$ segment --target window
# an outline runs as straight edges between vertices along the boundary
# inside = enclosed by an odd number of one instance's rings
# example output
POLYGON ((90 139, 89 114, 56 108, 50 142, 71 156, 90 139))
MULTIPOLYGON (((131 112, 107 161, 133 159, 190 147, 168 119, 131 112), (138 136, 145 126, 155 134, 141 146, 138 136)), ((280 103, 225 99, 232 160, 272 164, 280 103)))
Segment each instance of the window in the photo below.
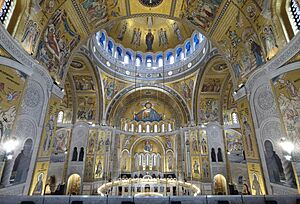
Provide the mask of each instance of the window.
POLYGON ((135 132, 134 131, 135 127, 134 129, 134 124, 131 124, 131 132, 135 132))
POLYGON ((191 43, 189 42, 187 42, 185 46, 186 54, 187 57, 190 53, 191 49, 191 43))
POLYGON ((158 132, 158 127, 156 123, 154 126, 154 131, 155 133, 158 132))
POLYGON ((138 126, 138 132, 142 132, 142 125, 140 123, 138 126))
POLYGON ((158 60, 158 67, 162 67, 163 65, 163 61, 162 57, 159 57, 158 60))
POLYGON ((148 67, 152 67, 152 58, 151 57, 147 57, 146 60, 146 66, 148 67))
POLYGON ((114 46, 112 41, 109 41, 108 44, 108 51, 112 56, 113 54, 113 48, 114 46))
POLYGON ((7 27, 13 12, 16 2, 16 0, 4 0, 0 1, 1 2, 3 3, 0 6, 0 20, 2 24, 4 24, 5 27, 7 27))
POLYGON ((184 54, 182 48, 178 48, 176 51, 176 60, 182 60, 184 58, 184 54))
POLYGON ((132 59, 132 54, 128 51, 126 51, 126 53, 124 57, 124 63, 127 64, 131 63, 132 59))
POLYGON ((125 131, 128 131, 128 125, 129 124, 125 123, 124 128, 125 131))
POLYGON ((57 123, 62 123, 63 122, 64 112, 63 111, 59 111, 57 119, 57 123))
POLYGON ((149 166, 149 156, 151 155, 147 154, 146 157, 146 166, 149 166))
POLYGON ((139 165, 142 166, 143 162, 143 158, 142 154, 140 155, 139 156, 139 165))
POLYGON ((80 149, 79 156, 79 160, 77 161, 83 161, 84 159, 84 149, 82 146, 80 149))
POLYGON ((170 131, 171 133, 172 129, 172 124, 170 122, 168 125, 168 131, 170 131))
POLYGON ((200 42, 199 39, 199 38, 197 34, 195 34, 194 37, 194 48, 195 50, 198 46, 200 42))
POLYGON ((173 54, 172 56, 170 56, 169 62, 170 64, 174 64, 175 59, 174 58, 173 54))
MULTIPOLYGON (((106 38, 104 33, 101 33, 101 37, 99 38, 99 42, 102 47, 106 46, 105 45, 106 38)), ((98 33, 97 32, 97 34, 98 34, 98 33)))
POLYGON ((126 54, 124 58, 124 64, 129 64, 129 56, 126 54))
POLYGON ((290 5, 290 11, 291 19, 289 20, 293 21, 291 23, 295 33, 297 33, 300 29, 300 6, 297 0, 291 0, 290 5))
POLYGON ((141 66, 142 61, 141 56, 137 56, 136 59, 136 64, 135 62, 136 66, 141 66))
POLYGON ((161 128, 161 132, 165 132, 165 124, 162 124, 161 128))
POLYGON ((233 124, 239 124, 238 117, 237 113, 233 112, 232 114, 232 118, 233 124))
POLYGON ((149 133, 150 131, 150 125, 148 123, 146 126, 146 132, 149 133))
POLYGON ((152 166, 156 166, 156 155, 153 155, 152 158, 152 166))

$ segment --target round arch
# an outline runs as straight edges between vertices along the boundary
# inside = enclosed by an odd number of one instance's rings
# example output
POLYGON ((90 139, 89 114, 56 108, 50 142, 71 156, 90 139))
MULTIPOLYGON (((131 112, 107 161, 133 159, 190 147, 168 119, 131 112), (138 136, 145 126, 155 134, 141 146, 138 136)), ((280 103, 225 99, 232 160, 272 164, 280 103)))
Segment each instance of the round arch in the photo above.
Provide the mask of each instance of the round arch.
POLYGON ((67 188, 66 195, 79 195, 81 192, 81 179, 80 175, 76 174, 71 174, 68 178, 67 184, 67 188))
POLYGON ((136 92, 139 92, 143 90, 149 90, 156 91, 164 95, 175 102, 183 116, 183 122, 188 123, 186 122, 192 121, 191 113, 189 108, 184 99, 174 90, 169 87, 156 84, 158 85, 154 86, 144 85, 139 84, 137 89, 134 85, 126 88, 121 91, 117 94, 115 96, 106 109, 105 118, 107 122, 110 122, 110 118, 115 115, 118 109, 120 104, 123 105, 125 104, 122 101, 130 96, 136 92))

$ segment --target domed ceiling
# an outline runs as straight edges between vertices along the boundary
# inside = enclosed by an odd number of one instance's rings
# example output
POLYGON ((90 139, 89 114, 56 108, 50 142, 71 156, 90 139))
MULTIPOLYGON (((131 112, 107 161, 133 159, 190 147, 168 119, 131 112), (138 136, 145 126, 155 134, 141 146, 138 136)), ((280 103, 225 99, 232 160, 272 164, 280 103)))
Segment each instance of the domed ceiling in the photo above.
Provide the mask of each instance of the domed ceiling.
POLYGON ((169 19, 158 17, 147 16, 143 17, 137 17, 118 21, 105 28, 107 35, 114 39, 115 42, 123 45, 123 47, 133 49, 131 50, 145 52, 149 51, 153 52, 164 51, 171 48, 175 48, 179 44, 183 44, 186 40, 192 36, 193 30, 187 24, 183 24, 180 22, 169 19), (152 34, 153 38, 152 50, 149 50, 147 46, 146 40, 148 33, 152 34))

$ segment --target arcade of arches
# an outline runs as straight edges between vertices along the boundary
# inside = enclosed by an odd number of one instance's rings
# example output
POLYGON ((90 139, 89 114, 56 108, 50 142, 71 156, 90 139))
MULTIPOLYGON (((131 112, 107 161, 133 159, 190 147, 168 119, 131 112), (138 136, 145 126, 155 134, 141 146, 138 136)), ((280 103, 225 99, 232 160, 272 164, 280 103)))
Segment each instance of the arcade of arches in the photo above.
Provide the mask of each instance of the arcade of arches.
POLYGON ((257 195, 296 194, 300 191, 300 37, 297 33, 300 28, 300 2, 296 0, 143 0, 134 1, 106 0, 0 0, 0 194, 31 195, 138 195, 175 196, 247 194, 257 195))

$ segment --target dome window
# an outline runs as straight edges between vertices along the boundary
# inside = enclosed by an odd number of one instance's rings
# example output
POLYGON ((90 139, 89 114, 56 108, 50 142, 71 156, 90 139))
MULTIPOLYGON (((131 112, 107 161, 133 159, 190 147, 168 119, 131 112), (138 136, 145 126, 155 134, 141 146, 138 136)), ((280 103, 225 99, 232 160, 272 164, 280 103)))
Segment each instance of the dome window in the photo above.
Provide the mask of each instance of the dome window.
POLYGON ((147 56, 146 61, 146 65, 148 68, 152 67, 152 57, 151 56, 147 56))
POLYGON ((106 41, 106 37, 104 33, 102 31, 101 36, 99 40, 100 45, 103 47, 105 46, 106 41))

